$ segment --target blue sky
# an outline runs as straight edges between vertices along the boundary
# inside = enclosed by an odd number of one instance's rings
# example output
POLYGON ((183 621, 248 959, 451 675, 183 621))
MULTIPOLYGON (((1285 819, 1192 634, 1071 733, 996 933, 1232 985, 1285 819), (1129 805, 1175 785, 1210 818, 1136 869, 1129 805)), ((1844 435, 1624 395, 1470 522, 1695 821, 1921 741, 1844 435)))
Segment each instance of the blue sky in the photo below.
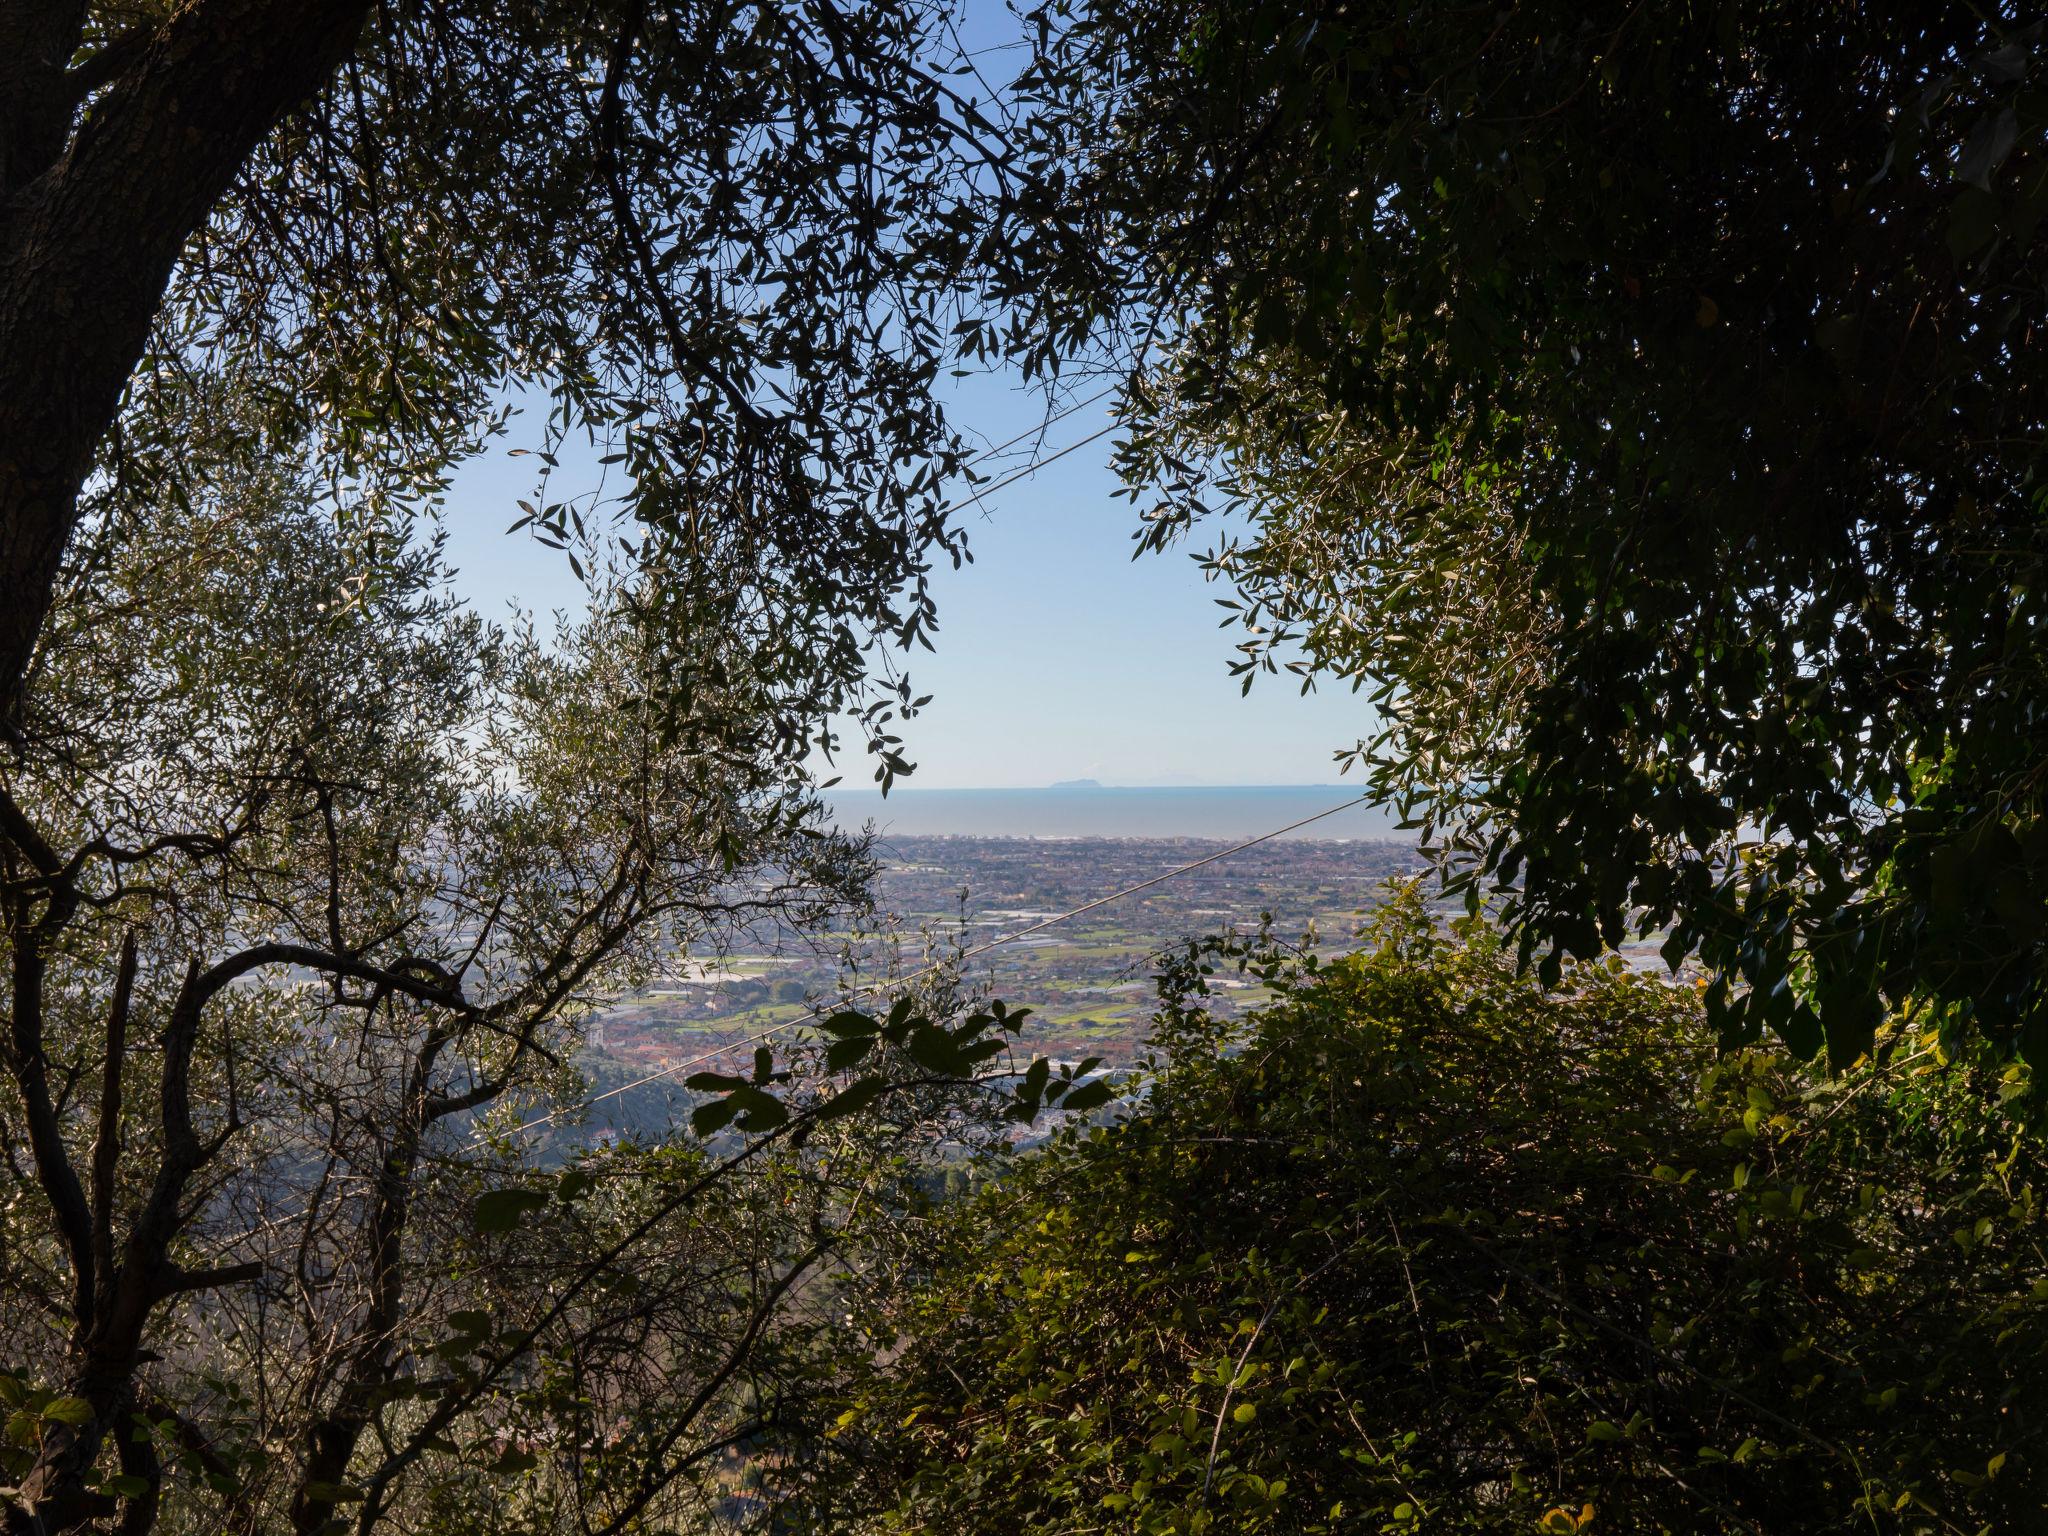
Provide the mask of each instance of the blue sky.
MULTIPOLYGON (((919 652, 910 660, 911 681, 934 700, 902 733, 917 770, 912 788, 1028 787, 1084 777, 1112 785, 1241 785, 1341 783, 1332 756, 1371 728, 1364 703, 1342 688, 1303 697, 1285 676, 1262 679, 1245 698, 1227 670, 1233 636, 1217 628, 1219 588, 1205 582, 1184 549, 1131 561, 1134 506, 1116 496, 1105 437, 985 499, 964 517, 976 561, 934 574, 940 621, 936 655, 919 652)), ((508 459, 500 449, 459 476, 450 498, 448 525, 462 590, 487 613, 500 614, 511 600, 539 613, 579 602, 581 592, 558 554, 503 530, 519 515, 515 499, 530 494, 533 459, 508 459)), ((956 424, 985 443, 999 444, 1033 427, 1043 416, 1042 400, 1007 377, 978 376, 959 381, 948 404, 956 424)), ((965 0, 961 37, 992 83, 1002 83, 1020 23, 999 0, 965 0)), ((1109 424, 1104 405, 1054 424, 1043 447, 1053 453, 1109 424)), ((571 460, 551 491, 554 499, 588 486, 595 467, 571 460)), ((870 782, 872 764, 845 760, 838 767, 851 786, 870 782)))
MULTIPOLYGON (((1366 706, 1343 689, 1303 696, 1284 678, 1265 678, 1244 698, 1227 670, 1233 637, 1217 627, 1221 589, 1204 581, 1185 550, 1130 559, 1134 507, 1116 496, 1107 437, 986 498, 965 517, 975 563, 935 573, 940 622, 936 655, 918 652, 909 663, 913 685, 934 700, 903 733, 917 770, 909 787, 1011 787, 1090 777, 1113 785, 1337 783, 1332 755, 1370 727, 1366 706)), ((458 588, 487 615, 500 617, 513 602, 541 614, 580 603, 581 591, 559 554, 504 529, 519 515, 516 498, 530 494, 534 460, 508 458, 502 446, 458 476, 449 498, 447 523, 458 588)), ((1044 410, 1037 397, 1004 380, 966 380, 951 407, 961 426, 988 443, 999 443, 1035 425, 1044 410)), ((1054 452, 1108 425, 1104 402, 1052 426, 1044 450, 1054 452)), ((592 469, 567 459, 552 494, 583 488, 592 469)), ((846 760, 839 766, 849 784, 867 783, 872 765, 846 760)), ((529 436, 515 425, 508 447, 529 436)))

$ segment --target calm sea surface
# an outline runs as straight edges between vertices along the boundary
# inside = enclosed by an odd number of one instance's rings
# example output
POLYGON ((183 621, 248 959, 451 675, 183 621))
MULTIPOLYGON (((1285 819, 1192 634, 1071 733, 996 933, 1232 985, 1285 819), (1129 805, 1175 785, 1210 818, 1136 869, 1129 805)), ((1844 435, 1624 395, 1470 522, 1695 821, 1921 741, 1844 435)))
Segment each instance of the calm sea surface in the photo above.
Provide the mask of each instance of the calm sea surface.
MULTIPOLYGON (((1182 838, 1236 841, 1253 837, 1357 798, 1358 789, 1341 785, 1307 786, 1023 789, 895 789, 885 798, 873 789, 834 788, 825 795, 842 827, 857 828, 871 821, 885 834, 1039 838, 1182 838)), ((1286 835, 1299 838, 1412 840, 1413 834, 1395 831, 1392 815, 1356 803, 1286 835)))

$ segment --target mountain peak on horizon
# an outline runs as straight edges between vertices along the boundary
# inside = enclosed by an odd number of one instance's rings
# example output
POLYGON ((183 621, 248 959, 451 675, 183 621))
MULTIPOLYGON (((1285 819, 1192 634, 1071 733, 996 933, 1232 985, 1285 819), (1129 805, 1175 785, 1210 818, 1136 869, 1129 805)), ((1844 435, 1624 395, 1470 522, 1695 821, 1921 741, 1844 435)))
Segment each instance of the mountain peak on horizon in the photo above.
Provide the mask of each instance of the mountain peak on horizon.
POLYGON ((1093 778, 1081 778, 1069 780, 1056 781, 1049 786, 1053 790, 1074 789, 1098 789, 1103 787, 1099 781, 1093 778))

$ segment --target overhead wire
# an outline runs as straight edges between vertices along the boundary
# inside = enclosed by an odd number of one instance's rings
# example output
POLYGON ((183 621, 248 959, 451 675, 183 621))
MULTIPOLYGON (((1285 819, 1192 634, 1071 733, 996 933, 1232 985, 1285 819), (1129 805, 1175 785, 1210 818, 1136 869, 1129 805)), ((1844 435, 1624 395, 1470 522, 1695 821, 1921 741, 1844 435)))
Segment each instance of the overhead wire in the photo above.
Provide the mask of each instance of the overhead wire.
POLYGON ((943 510, 948 515, 974 507, 986 497, 1022 479, 1117 430, 1119 424, 1113 422, 1095 432, 1051 454, 1037 458, 985 486, 979 488, 963 501, 949 505, 943 510))
POLYGON ((970 466, 984 461, 1044 432, 1052 426, 1116 393, 1121 385, 1111 385, 1082 400, 1072 403, 1004 442, 977 451, 964 462, 970 466))

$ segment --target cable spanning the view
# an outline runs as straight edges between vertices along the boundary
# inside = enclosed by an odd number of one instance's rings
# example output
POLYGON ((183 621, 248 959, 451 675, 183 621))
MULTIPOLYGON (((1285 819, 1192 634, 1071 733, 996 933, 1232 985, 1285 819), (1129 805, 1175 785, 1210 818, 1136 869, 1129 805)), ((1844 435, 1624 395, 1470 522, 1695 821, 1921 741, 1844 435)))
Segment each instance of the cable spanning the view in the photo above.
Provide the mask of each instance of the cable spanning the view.
MULTIPOLYGON (((1101 401, 1116 393, 1121 385, 1111 385, 1087 397, 1069 404, 1043 418, 1040 422, 1002 442, 979 450, 970 456, 966 463, 970 466, 981 463, 1035 436, 1042 434, 1052 426, 1101 401)), ((1033 467, 1052 460, 1034 461, 1033 467)))
MULTIPOLYGON (((950 505, 945 510, 949 515, 975 506, 987 496, 1027 477, 1109 434, 1117 429, 1119 423, 1113 422, 1093 433, 1054 452, 1035 459, 985 486, 979 488, 964 501, 950 505)), ((987 458, 988 453, 978 457, 987 458)))
MULTIPOLYGON (((1292 832, 1366 802, 1368 797, 1362 793, 1330 807, 978 945, 963 950, 959 954, 898 977, 884 979, 853 990, 830 1005, 822 1005, 744 1039, 722 1045, 590 1097, 574 1107, 578 1112, 648 1084, 672 1078, 682 1072, 735 1051, 752 1048, 770 1039, 820 1019, 857 1001, 874 998, 909 986, 969 960, 1292 832)), ((547 1112, 502 1134, 518 1136, 557 1121, 569 1110, 565 1107, 547 1112)), ((471 1138, 472 1143, 485 1139, 487 1132, 479 1131, 471 1138)))

